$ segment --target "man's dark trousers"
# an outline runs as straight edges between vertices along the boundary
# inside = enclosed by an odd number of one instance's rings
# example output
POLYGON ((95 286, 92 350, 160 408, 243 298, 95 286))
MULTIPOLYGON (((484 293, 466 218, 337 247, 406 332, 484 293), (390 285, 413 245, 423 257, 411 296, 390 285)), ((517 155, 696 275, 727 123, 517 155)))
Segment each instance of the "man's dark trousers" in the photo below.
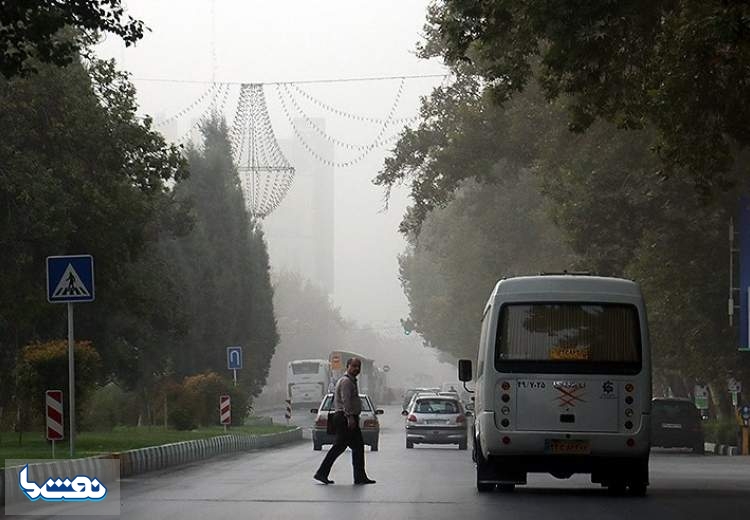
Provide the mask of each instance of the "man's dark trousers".
POLYGON ((336 435, 335 441, 317 471, 316 476, 327 478, 336 459, 349 447, 352 452, 352 460, 354 481, 357 482, 367 479, 364 466, 364 444, 362 434, 359 425, 359 416, 355 417, 356 426, 351 430, 348 426, 346 416, 341 412, 334 413, 334 420, 336 435))

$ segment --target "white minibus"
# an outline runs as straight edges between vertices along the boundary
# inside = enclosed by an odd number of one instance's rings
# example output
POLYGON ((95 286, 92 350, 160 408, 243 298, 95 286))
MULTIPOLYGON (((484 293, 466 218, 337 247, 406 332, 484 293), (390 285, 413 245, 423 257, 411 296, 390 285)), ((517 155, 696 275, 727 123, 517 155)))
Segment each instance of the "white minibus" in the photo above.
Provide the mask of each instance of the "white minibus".
POLYGON ((592 481, 619 493, 629 490, 632 495, 645 495, 649 480, 651 373, 649 338, 645 304, 638 285, 629 280, 591 276, 560 274, 510 278, 497 283, 484 309, 475 375, 470 360, 459 360, 459 379, 465 382, 475 380, 475 410, 472 432, 478 491, 512 491, 517 484, 526 484, 528 472, 543 472, 565 479, 576 473, 590 473, 592 481))

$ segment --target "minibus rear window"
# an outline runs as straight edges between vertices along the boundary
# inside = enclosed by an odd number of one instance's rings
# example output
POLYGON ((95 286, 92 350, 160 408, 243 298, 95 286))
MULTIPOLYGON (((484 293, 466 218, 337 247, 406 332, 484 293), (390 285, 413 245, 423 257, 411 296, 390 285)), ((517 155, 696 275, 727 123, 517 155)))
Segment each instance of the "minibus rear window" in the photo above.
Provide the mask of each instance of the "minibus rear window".
POLYGON ((640 330, 637 310, 633 305, 592 303, 564 302, 560 303, 538 303, 506 304, 502 306, 496 341, 496 366, 498 371, 515 372, 566 373, 637 373, 641 366, 641 351, 640 330))

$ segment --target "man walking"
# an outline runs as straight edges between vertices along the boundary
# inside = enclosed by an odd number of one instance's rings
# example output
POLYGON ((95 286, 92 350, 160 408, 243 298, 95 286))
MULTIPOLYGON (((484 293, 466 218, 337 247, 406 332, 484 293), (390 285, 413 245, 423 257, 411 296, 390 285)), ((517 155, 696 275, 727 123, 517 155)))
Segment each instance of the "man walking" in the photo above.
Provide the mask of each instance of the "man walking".
POLYGON ((327 478, 336 459, 349 447, 352 452, 352 460, 354 484, 373 484, 377 481, 368 478, 365 471, 364 450, 364 443, 359 424, 359 417, 361 410, 361 403, 356 378, 361 370, 361 360, 357 358, 349 358, 346 363, 347 373, 337 381, 334 393, 334 408, 335 412, 333 417, 336 435, 335 441, 315 474, 314 479, 324 484, 331 484, 335 483, 327 478))

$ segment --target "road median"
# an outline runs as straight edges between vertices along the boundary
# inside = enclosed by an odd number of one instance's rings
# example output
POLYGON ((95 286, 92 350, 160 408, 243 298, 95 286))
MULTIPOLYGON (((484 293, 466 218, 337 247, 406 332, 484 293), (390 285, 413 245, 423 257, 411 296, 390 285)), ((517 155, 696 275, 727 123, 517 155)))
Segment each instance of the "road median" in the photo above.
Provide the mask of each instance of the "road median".
MULTIPOLYGON (((39 464, 53 469, 55 474, 66 475, 86 474, 96 459, 113 458, 119 461, 121 478, 133 476, 208 459, 217 456, 231 453, 269 448, 303 440, 302 428, 295 428, 283 432, 253 435, 233 433, 148 447, 101 454, 91 457, 44 462, 39 464)), ((21 491, 18 485, 6 485, 6 475, 16 476, 21 467, 8 467, 0 473, 0 503, 5 504, 5 492, 9 492, 9 497, 21 496, 21 491)))
POLYGON ((716 455, 720 455, 731 456, 740 455, 739 447, 727 445, 705 442, 705 453, 711 453, 716 455))

